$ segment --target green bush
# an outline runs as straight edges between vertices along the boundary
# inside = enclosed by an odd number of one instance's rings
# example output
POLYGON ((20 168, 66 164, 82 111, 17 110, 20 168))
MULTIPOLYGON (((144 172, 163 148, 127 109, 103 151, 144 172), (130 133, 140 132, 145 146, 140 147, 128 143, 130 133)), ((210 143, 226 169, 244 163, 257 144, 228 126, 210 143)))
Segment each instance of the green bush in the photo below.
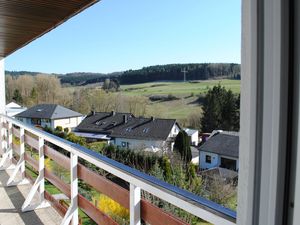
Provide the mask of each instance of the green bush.
POLYGON ((55 131, 62 132, 63 130, 62 126, 57 126, 55 129, 55 131))

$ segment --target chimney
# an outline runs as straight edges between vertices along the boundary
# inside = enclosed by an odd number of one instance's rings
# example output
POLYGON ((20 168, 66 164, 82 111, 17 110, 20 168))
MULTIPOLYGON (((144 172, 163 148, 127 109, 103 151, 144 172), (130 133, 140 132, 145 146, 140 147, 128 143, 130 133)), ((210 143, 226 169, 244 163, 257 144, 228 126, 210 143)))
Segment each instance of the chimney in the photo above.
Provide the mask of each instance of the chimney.
POLYGON ((96 115, 95 114, 95 111, 93 109, 90 114, 92 116, 96 115))
POLYGON ((123 115, 123 122, 126 123, 127 123, 128 120, 127 115, 123 115))
POLYGON ((115 116, 116 112, 115 111, 111 111, 111 116, 115 116))
POLYGON ((152 115, 151 117, 151 121, 154 121, 155 119, 152 115))

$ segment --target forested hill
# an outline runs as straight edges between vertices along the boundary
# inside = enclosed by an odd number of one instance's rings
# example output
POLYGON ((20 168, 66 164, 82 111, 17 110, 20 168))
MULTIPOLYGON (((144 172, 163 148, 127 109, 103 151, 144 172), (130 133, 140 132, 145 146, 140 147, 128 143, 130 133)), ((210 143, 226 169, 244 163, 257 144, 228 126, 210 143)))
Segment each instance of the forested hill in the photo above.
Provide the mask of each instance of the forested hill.
POLYGON ((145 67, 139 70, 133 70, 125 71, 118 79, 121 84, 143 83, 147 82, 160 81, 182 81, 184 76, 183 75, 183 70, 187 70, 186 76, 186 80, 203 80, 210 79, 219 78, 240 79, 240 65, 231 63, 232 64, 218 63, 203 63, 201 64, 176 64, 164 65, 145 67))
MULTIPOLYGON (((108 74, 98 73, 85 73, 81 72, 75 73, 71 73, 60 75, 56 74, 60 79, 62 84, 79 85, 83 85, 96 83, 101 82, 108 78, 113 79, 117 79, 120 84, 133 84, 157 81, 183 81, 183 70, 187 70, 186 76, 186 80, 197 80, 216 79, 221 78, 236 79, 240 79, 240 65, 232 63, 200 63, 198 64, 177 64, 161 65, 145 67, 141 69, 137 70, 130 70, 122 72, 117 72, 108 74)), ((36 75, 41 73, 23 71, 17 72, 6 71, 7 74, 13 75, 17 76, 25 74, 30 75, 36 75)))
POLYGON ((8 75, 15 76, 19 76, 26 75, 35 76, 42 73, 38 72, 24 71, 5 71, 5 74, 8 75))

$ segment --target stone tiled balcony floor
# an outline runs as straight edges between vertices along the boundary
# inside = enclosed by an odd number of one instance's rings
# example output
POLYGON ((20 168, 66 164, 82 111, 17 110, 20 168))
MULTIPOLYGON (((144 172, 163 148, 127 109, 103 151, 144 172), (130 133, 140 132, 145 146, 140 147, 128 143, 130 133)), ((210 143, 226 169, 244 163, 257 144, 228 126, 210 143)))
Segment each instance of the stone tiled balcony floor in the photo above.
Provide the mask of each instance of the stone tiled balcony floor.
POLYGON ((9 174, 12 173, 12 170, 6 170, 4 171, 0 171, 0 225, 17 225, 21 224, 32 225, 47 224, 51 225, 60 224, 62 220, 61 216, 51 207, 23 213, 21 210, 22 205, 25 200, 26 194, 30 192, 31 185, 26 185, 10 187, 5 187, 6 182, 9 178, 9 174))

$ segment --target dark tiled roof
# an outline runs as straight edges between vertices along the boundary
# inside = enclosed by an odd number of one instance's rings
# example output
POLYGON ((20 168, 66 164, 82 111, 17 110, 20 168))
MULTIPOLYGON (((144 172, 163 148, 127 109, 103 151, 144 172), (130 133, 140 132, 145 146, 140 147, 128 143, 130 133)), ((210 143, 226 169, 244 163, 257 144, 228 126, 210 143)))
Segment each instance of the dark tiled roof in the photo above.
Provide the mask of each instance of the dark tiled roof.
POLYGON ((238 158, 239 154, 239 136, 235 133, 230 133, 232 134, 226 133, 218 133, 207 140, 199 149, 202 151, 214 153, 221 155, 237 158, 238 158))
POLYGON ((161 140, 166 140, 171 131, 172 128, 177 121, 173 119, 160 119, 152 118, 134 117, 134 115, 127 113, 115 113, 113 112, 109 113, 97 112, 89 115, 77 126, 76 131, 81 132, 89 132, 107 134, 111 137, 115 137, 133 139, 138 139, 161 140))
POLYGON ((32 107, 27 110, 16 115, 16 117, 30 118, 45 119, 58 119, 74 117, 79 117, 83 115, 79 113, 71 110, 59 105, 55 104, 41 104, 32 107))

